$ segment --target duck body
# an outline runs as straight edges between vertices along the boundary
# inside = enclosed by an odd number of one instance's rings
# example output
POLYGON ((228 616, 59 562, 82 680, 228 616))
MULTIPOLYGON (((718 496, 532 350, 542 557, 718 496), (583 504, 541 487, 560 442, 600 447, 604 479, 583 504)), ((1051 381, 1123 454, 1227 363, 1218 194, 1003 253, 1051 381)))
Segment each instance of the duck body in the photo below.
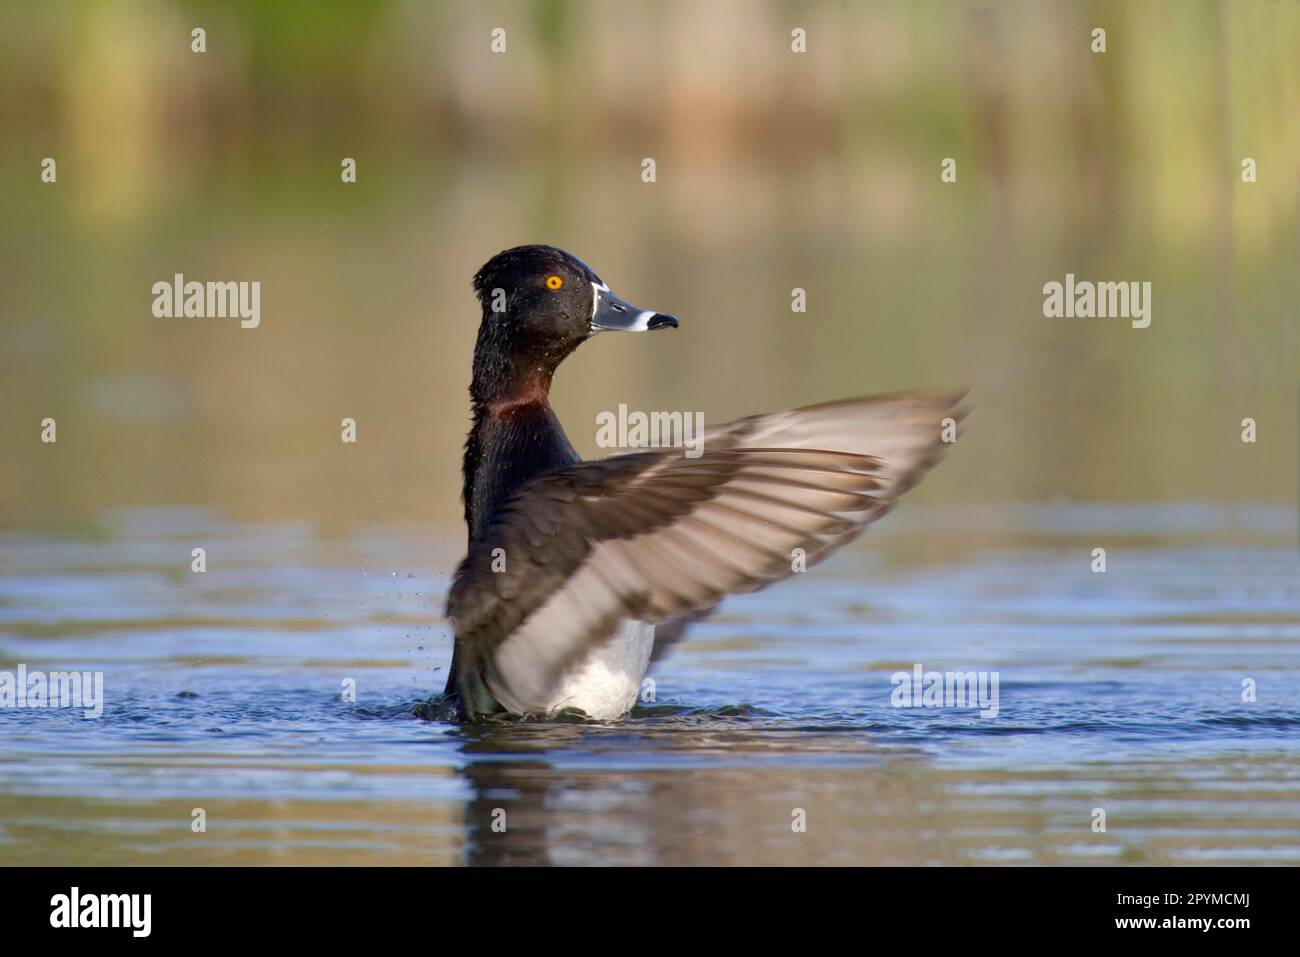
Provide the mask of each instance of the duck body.
POLYGON ((456 573, 446 606, 456 637, 445 695, 465 721, 500 713, 546 716, 571 709, 600 720, 618 719, 635 705, 650 662, 681 636, 685 623, 706 613, 726 595, 750 591, 805 569, 858 535, 936 463, 963 413, 960 393, 904 393, 847 400, 756 416, 707 429, 690 457, 672 448, 629 452, 589 462, 580 460, 548 401, 555 369, 574 349, 600 331, 646 331, 679 325, 673 315, 635 308, 621 299, 582 261, 552 246, 521 246, 499 253, 473 279, 482 310, 470 389, 473 418, 462 463, 468 550, 456 573))
MULTIPOLYGON (((522 401, 509 401, 475 407, 475 419, 466 445, 464 498, 471 551, 486 538, 485 532, 510 497, 530 481, 552 471, 581 461, 545 397, 535 397, 522 401)), ((654 624, 628 620, 618 634, 593 648, 566 673, 539 709, 544 715, 574 709, 600 721, 620 717, 635 705, 653 651, 654 624)), ((445 693, 476 703, 478 713, 492 713, 502 710, 528 714, 532 711, 504 694, 499 702, 488 688, 484 674, 491 662, 474 660, 463 662, 455 658, 445 693)), ((499 560, 508 566, 509 556, 503 553, 499 560)))

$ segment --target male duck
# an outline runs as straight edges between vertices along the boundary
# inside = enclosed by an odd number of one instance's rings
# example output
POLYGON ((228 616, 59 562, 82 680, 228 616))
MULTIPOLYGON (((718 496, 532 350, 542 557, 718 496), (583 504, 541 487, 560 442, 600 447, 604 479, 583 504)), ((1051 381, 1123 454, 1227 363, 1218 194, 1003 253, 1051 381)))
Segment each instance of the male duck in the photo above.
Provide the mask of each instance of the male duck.
POLYGON ((482 308, 470 389, 473 418, 463 457, 464 503, 469 543, 446 604, 456 637, 446 693, 465 720, 499 712, 544 716, 574 708, 595 719, 616 719, 632 708, 655 649, 679 638, 685 622, 730 594, 750 591, 792 574, 800 554, 809 566, 859 534, 936 463, 944 447, 940 433, 962 419, 961 393, 910 393, 859 398, 751 417, 705 430, 701 454, 693 459, 672 448, 638 451, 584 463, 575 452, 547 399, 552 376, 564 357, 601 330, 640 331, 678 326, 676 317, 628 305, 577 257, 554 247, 530 244, 500 252, 479 269, 473 284, 482 308))

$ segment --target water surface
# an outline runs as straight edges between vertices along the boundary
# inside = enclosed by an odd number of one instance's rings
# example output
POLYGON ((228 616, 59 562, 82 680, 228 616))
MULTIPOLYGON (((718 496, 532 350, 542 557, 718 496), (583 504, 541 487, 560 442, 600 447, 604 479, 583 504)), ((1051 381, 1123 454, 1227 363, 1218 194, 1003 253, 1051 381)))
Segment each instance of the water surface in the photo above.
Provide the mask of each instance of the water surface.
POLYGON ((443 682, 451 644, 440 608, 461 533, 416 525, 326 532, 308 524, 240 524, 203 509, 142 509, 108 512, 93 529, 0 536, 0 668, 104 671, 106 704, 98 720, 74 711, 0 709, 0 863, 251 864, 663 863, 1300 864, 1300 579, 1292 508, 1188 505, 901 509, 849 550, 791 582, 728 602, 655 671, 655 699, 621 722, 509 722, 471 730, 415 715, 443 682), (891 674, 921 664, 926 670, 997 671, 1000 710, 893 708, 891 674), (192 548, 206 548, 207 572, 190 572, 192 548), (1092 548, 1107 548, 1107 572, 1093 573, 1092 548), (1257 682, 1257 701, 1242 702, 1243 678, 1257 682), (207 832, 191 831, 193 809, 206 812, 207 832), (1098 807, 1107 814, 1104 834, 1091 829, 1098 807), (356 702, 340 695, 355 680, 356 702))

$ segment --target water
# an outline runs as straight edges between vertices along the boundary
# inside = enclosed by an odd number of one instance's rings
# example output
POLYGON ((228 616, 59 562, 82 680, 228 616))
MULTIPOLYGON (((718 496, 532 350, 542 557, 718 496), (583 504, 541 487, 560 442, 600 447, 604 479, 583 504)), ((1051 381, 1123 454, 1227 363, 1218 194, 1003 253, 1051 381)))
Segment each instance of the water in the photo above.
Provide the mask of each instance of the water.
POLYGON ((853 548, 783 585, 729 602, 656 670, 655 700, 621 722, 509 722, 471 730, 413 715, 442 685, 451 645, 440 608, 461 533, 417 526, 324 530, 308 524, 240 524, 199 509, 109 511, 92 531, 0 535, 0 669, 104 671, 104 715, 89 721, 78 711, 0 709, 0 862, 124 864, 785 863, 1300 864, 1300 579, 1292 508, 1175 506, 900 509, 853 548), (892 708, 890 674, 924 669, 998 672, 1000 710, 892 708), (207 573, 190 572, 191 548, 206 548, 207 573), (1092 548, 1107 548, 1107 573, 1092 573, 1092 548), (1258 701, 1241 701, 1245 678, 1257 682, 1258 701), (190 828, 196 807, 206 813, 206 833, 190 828), (1093 832, 1094 808, 1106 811, 1106 832, 1093 832), (340 699, 345 681, 356 681, 356 703, 340 699))

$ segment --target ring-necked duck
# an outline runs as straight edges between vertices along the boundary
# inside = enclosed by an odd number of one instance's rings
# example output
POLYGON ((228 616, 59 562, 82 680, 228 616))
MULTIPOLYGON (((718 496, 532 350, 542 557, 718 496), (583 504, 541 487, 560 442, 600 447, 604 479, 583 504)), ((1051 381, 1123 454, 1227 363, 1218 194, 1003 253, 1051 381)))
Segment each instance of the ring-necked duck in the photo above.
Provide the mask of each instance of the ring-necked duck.
POLYGON ((679 447, 637 451, 583 463, 574 451, 547 399, 552 377, 561 360, 600 330, 642 331, 678 326, 676 317, 626 304, 579 259, 553 247, 534 245, 508 249, 489 260, 473 278, 482 309, 470 389, 473 417, 463 461, 468 553, 457 570, 446 608, 456 635, 446 692, 466 720, 498 712, 544 715, 575 708, 596 719, 615 719, 633 708, 653 652, 679 637, 685 622, 734 593, 751 591, 817 562, 880 516, 940 458, 945 420, 961 421, 963 393, 913 393, 859 398, 751 417, 705 430, 699 457, 687 457, 679 447))

